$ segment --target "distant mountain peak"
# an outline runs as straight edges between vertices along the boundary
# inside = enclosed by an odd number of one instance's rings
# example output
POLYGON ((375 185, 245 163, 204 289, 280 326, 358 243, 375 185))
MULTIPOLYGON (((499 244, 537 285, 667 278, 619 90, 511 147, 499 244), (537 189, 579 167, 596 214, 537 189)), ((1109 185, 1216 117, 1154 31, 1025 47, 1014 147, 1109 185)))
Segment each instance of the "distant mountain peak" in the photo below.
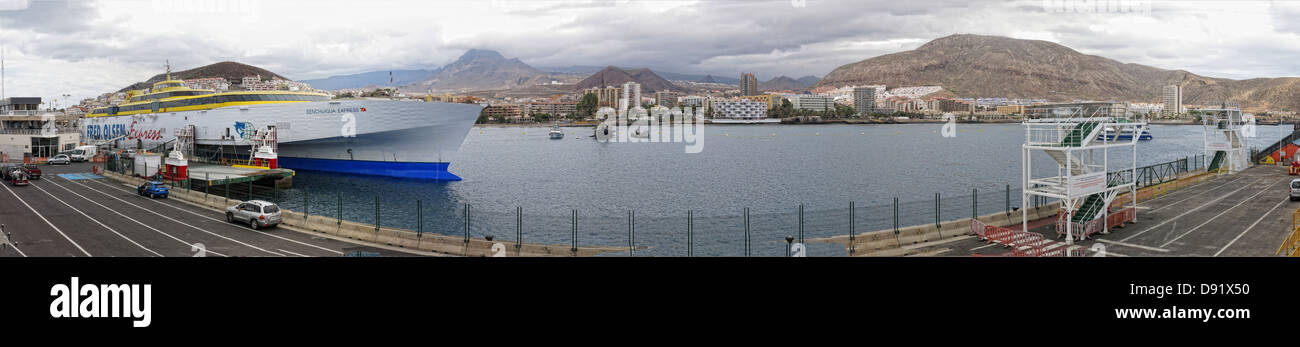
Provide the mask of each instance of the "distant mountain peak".
POLYGON ((679 87, 647 68, 641 68, 626 70, 611 65, 605 68, 581 81, 574 86, 578 90, 600 87, 611 86, 617 86, 629 82, 636 82, 641 84, 642 93, 652 93, 658 91, 672 91, 685 92, 686 89, 679 87))
POLYGON ((790 77, 786 76, 779 76, 759 84, 759 90, 770 90, 774 91, 785 90, 799 90, 806 89, 808 85, 790 77))
POLYGON ((493 50, 479 49, 470 49, 460 56, 457 60, 457 62, 469 62, 481 60, 506 60, 499 52, 493 50))

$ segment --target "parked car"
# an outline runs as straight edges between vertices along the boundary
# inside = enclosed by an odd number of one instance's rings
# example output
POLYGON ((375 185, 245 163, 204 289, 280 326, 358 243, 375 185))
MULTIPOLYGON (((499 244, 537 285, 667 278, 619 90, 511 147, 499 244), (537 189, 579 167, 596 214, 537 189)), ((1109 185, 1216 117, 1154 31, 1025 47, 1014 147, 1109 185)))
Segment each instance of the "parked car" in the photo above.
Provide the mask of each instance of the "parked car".
POLYGON ((234 206, 228 207, 226 211, 226 218, 228 222, 235 222, 246 223, 254 230, 265 227, 278 225, 281 221, 281 212, 277 205, 273 203, 261 200, 251 200, 234 206))
POLYGON ((1290 200, 1293 201, 1300 199, 1300 179, 1293 179, 1290 184, 1290 200))
POLYGON ((29 184, 27 173, 19 165, 4 165, 3 171, 4 180, 9 182, 12 186, 24 186, 29 184))
POLYGON ((59 154, 49 159, 45 162, 49 165, 69 165, 72 159, 66 154, 59 154))
POLYGON ((139 195, 154 198, 158 197, 167 198, 170 189, 162 182, 158 181, 148 181, 138 186, 137 191, 139 195))
POLYGON ((135 155, 137 151, 134 149, 127 149, 122 152, 122 157, 125 158, 130 159, 134 158, 135 155))
POLYGON ((38 180, 41 178, 43 171, 35 164, 25 164, 23 167, 30 178, 38 180))

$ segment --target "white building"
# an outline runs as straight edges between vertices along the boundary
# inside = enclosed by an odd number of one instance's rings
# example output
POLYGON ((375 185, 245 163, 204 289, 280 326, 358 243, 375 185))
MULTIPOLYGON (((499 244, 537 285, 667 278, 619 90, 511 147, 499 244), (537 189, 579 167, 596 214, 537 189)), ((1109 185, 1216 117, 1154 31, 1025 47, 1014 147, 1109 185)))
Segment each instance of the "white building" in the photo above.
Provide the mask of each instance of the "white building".
POLYGON ((641 103, 642 99, 641 94, 641 84, 634 82, 628 82, 624 84, 623 83, 621 100, 626 100, 629 104, 625 106, 620 104, 620 108, 627 109, 641 107, 641 103))
POLYGON ((747 100, 720 100, 712 102, 712 108, 715 119, 740 119, 749 120, 766 118, 767 107, 766 103, 747 100))
POLYGON ((1163 112, 1165 114, 1183 114, 1186 110, 1181 102, 1182 98, 1182 90, 1181 86, 1175 85, 1168 85, 1163 88, 1162 98, 1164 103, 1163 112))
POLYGON ((804 94, 800 95, 786 96, 791 103, 794 109, 818 111, 828 111, 834 109, 834 101, 831 97, 820 95, 815 95, 804 94))

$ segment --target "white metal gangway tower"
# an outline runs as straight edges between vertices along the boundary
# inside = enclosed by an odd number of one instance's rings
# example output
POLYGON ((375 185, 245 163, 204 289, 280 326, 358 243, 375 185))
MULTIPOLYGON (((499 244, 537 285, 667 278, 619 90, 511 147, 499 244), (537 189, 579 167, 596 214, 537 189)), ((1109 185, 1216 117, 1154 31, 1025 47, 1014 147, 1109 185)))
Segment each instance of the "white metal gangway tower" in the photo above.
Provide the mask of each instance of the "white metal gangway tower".
POLYGON ((1246 138, 1254 134, 1247 134, 1249 127, 1254 126, 1246 121, 1240 109, 1234 108, 1223 108, 1221 109, 1207 109, 1201 110, 1201 118, 1204 131, 1204 148, 1206 157, 1211 159, 1207 167, 1208 171, 1222 170, 1232 174, 1247 168, 1250 163, 1247 151, 1247 142, 1246 138))
MULTIPOLYGON (((1129 118, 1125 104, 1086 103, 1042 106, 1037 107, 1041 112, 1036 119, 1025 119, 1026 142, 1022 147, 1022 211, 1027 211, 1030 198, 1035 196, 1060 200, 1057 232, 1066 237, 1066 245, 1072 244, 1075 238, 1082 239, 1093 233, 1106 231, 1109 206, 1120 192, 1128 190, 1136 203, 1135 181, 1137 162, 1137 145, 1140 133, 1146 129, 1146 120, 1129 118), (1033 156, 1036 151, 1044 152, 1053 159, 1054 175, 1041 177, 1035 176, 1033 156), (1112 167, 1119 169, 1112 177, 1107 170, 1112 167)), ((1022 231, 1028 232, 1028 213, 1022 213, 1022 231)), ((1135 222, 1135 211, 1127 211, 1133 214, 1131 219, 1135 222)))

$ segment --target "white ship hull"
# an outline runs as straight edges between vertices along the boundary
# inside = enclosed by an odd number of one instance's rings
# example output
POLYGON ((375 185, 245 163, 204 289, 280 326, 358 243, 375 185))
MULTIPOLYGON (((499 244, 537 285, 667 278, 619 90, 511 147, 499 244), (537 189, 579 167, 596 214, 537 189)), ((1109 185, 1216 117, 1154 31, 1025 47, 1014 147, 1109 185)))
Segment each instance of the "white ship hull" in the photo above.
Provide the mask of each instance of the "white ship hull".
POLYGON ((210 110, 167 112, 125 116, 87 117, 82 126, 82 134, 91 142, 113 139, 125 135, 118 144, 133 148, 138 141, 146 149, 175 139, 175 129, 194 126, 196 144, 201 145, 226 145, 249 146, 253 129, 276 128, 280 165, 290 169, 327 171, 398 177, 459 180, 456 176, 446 171, 449 161, 459 148, 479 114, 482 106, 468 104, 382 100, 343 100, 337 101, 280 103, 225 107, 210 110))

